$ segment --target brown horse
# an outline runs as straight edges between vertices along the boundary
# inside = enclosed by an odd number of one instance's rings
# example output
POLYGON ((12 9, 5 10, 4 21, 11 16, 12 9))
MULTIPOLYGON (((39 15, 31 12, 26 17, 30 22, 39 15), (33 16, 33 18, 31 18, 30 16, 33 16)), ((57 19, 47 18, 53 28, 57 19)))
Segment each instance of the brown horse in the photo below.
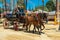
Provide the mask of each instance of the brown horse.
POLYGON ((35 28, 37 28, 39 33, 45 28, 45 27, 42 20, 38 14, 37 19, 36 16, 32 14, 32 16, 27 16, 25 17, 26 21, 26 22, 23 26, 23 27, 26 26, 26 31, 29 30, 30 32, 30 27, 32 23, 34 25, 33 32, 37 31, 36 30, 35 28), (40 27, 43 26, 43 29, 40 27), (28 26, 29 26, 29 27, 28 28, 28 26))

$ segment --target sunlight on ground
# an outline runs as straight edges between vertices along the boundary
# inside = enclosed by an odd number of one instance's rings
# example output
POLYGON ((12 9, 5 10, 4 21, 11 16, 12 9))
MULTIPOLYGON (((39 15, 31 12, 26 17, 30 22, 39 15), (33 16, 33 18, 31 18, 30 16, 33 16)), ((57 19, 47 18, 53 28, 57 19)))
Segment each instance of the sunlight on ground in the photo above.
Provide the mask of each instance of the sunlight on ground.
MULTIPOLYGON (((29 33, 22 31, 16 31, 9 29, 4 29, 1 24, 0 28, 0 40, 48 40, 46 39, 51 40, 60 40, 60 32, 58 32, 57 33, 56 28, 60 27, 58 25, 50 24, 55 22, 48 22, 48 24, 45 24, 45 28, 46 27, 43 32, 45 33, 41 35, 33 34, 34 33, 29 33)), ((31 28, 32 30, 33 26, 33 24, 31 28)))

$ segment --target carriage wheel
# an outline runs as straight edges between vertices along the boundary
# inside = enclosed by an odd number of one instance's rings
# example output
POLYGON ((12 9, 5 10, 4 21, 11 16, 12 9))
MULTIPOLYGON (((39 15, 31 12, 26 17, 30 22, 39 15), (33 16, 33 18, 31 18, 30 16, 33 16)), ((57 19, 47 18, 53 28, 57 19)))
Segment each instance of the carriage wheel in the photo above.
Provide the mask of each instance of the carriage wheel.
POLYGON ((9 26, 8 20, 6 19, 4 19, 3 24, 4 29, 7 29, 9 26))

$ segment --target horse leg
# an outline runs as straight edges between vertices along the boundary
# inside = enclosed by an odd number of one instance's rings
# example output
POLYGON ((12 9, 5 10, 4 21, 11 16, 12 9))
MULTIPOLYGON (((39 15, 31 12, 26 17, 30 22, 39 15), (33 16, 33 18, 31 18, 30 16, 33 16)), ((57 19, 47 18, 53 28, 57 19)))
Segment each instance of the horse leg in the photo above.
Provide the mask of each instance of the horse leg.
MULTIPOLYGON (((36 28, 35 28, 35 32, 36 32, 36 28)), ((36 26, 35 26, 36 27, 36 26)))
POLYGON ((22 30, 23 29, 24 29, 26 25, 25 24, 24 22, 22 30))
POLYGON ((33 33, 36 31, 35 26, 34 24, 33 33))
POLYGON ((28 27, 29 23, 27 23, 26 27, 26 31, 28 31, 28 27))
POLYGON ((31 23, 29 26, 29 33, 30 31, 31 23))
POLYGON ((41 29, 41 23, 39 29, 39 33, 41 36, 42 29, 41 31, 42 27, 41 29))
POLYGON ((40 24, 40 33, 39 33, 41 36, 42 30, 44 30, 45 28, 44 24, 40 24), (42 28, 43 25, 43 29, 42 28))
POLYGON ((43 23, 41 24, 43 27, 44 28, 40 30, 44 30, 45 28, 45 27, 43 23))
POLYGON ((40 35, 41 30, 39 28, 39 24, 37 27, 39 33, 40 35))

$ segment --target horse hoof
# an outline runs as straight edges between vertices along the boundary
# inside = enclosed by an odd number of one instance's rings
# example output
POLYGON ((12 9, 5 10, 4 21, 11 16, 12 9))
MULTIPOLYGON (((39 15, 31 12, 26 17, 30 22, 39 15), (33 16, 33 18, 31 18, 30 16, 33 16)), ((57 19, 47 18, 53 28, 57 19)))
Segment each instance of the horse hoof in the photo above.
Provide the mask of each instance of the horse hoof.
POLYGON ((33 32, 34 34, 34 31, 33 32))
POLYGON ((41 35, 41 32, 39 32, 39 35, 41 35))
POLYGON ((35 32, 37 32, 36 29, 35 32))
POLYGON ((29 31, 30 33, 30 30, 29 31))
POLYGON ((26 31, 28 30, 27 28, 26 31))
POLYGON ((9 28, 5 28, 3 29, 7 29, 9 28))
POLYGON ((40 29, 43 30, 45 29, 40 29))
POLYGON ((38 34, 41 35, 41 33, 38 34))

